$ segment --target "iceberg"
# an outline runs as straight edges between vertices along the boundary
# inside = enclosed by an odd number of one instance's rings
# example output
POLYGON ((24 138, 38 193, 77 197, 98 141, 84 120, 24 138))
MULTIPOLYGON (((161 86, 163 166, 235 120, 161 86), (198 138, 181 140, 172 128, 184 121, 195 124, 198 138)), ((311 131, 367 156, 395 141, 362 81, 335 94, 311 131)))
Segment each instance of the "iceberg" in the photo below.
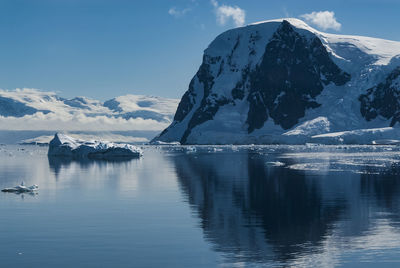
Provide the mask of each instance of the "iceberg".
POLYGON ((22 193, 32 193, 38 190, 38 185, 34 185, 27 187, 24 184, 24 182, 21 182, 21 184, 12 188, 8 188, 2 189, 2 192, 22 193))
POLYGON ((139 148, 135 146, 127 144, 120 144, 109 142, 92 140, 94 141, 86 141, 78 139, 73 138, 64 134, 56 133, 54 137, 49 144, 48 156, 55 156, 70 157, 81 158, 104 159, 127 158, 138 158, 143 155, 143 151, 139 148))

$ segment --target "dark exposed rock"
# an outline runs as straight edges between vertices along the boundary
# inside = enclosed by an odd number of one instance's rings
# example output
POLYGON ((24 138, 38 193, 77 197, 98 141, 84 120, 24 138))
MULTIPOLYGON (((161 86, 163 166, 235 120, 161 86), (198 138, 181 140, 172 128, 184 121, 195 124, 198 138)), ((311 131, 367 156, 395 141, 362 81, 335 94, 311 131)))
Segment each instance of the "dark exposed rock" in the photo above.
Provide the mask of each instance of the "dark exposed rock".
POLYGON ((10 98, 2 97, 0 97, 0 115, 3 116, 22 117, 26 115, 32 115, 38 112, 43 112, 41 113, 47 114, 51 112, 48 110, 39 110, 29 106, 23 103, 10 98))
POLYGON ((310 108, 315 108, 321 106, 314 100, 322 91, 324 86, 332 82, 338 86, 343 85, 350 80, 350 75, 342 71, 331 59, 326 49, 317 37, 310 40, 296 32, 287 21, 283 21, 271 40, 267 45, 263 58, 260 64, 251 75, 251 89, 247 99, 250 104, 247 121, 249 133, 262 127, 269 117, 273 119, 275 123, 286 129, 293 127, 305 115, 305 111, 310 108))
MULTIPOLYGON (((193 89, 193 86, 189 86, 189 90, 187 91, 186 91, 181 100, 179 104, 176 112, 174 117, 174 121, 176 121, 181 122, 191 110, 193 107, 194 103, 194 99, 196 95, 193 91, 194 90, 190 90, 191 88, 193 89)), ((191 83, 190 85, 192 85, 193 81, 193 79, 191 83)))
POLYGON ((385 81, 372 88, 368 89, 366 94, 364 94, 359 97, 359 101, 361 102, 360 111, 363 117, 368 121, 375 119, 378 115, 382 116, 387 119, 392 119, 390 125, 390 126, 394 126, 398 122, 400 122, 400 85, 394 81, 399 78, 400 74, 400 67, 395 68, 388 76, 385 81))
POLYGON ((246 90, 246 84, 249 78, 250 68, 248 64, 242 71, 242 79, 239 81, 238 82, 235 87, 232 91, 231 93, 234 100, 238 99, 242 100, 245 96, 246 90))
POLYGON ((176 121, 181 122, 187 115, 192 109, 194 105, 195 99, 197 95, 195 92, 194 87, 196 76, 190 82, 188 91, 186 91, 181 100, 178 106, 176 113, 174 117, 174 121, 176 121))
MULTIPOLYGON (((210 71, 210 63, 215 62, 213 58, 206 56, 203 57, 203 62, 199 69, 196 76, 204 88, 204 94, 199 107, 193 114, 188 124, 188 126, 181 140, 181 143, 185 143, 188 136, 193 128, 198 125, 212 119, 215 114, 218 110, 220 105, 223 105, 224 101, 219 99, 214 95, 210 95, 210 93, 214 83, 214 78, 210 71)), ((184 100, 185 95, 178 107, 179 111, 182 101, 186 102, 181 105, 193 107, 194 103, 194 97, 189 87, 188 94, 186 100, 184 100)), ((182 119, 189 113, 191 109, 188 110, 184 109, 184 111, 179 113, 178 119, 182 119)), ((192 87, 193 90, 193 84, 192 87)))
POLYGON ((242 90, 243 84, 240 82, 238 82, 236 86, 232 91, 232 96, 234 99, 238 99, 242 100, 244 97, 245 93, 243 89, 242 90))
MULTIPOLYGON (((221 61, 219 72, 217 76, 221 74, 223 70, 224 61, 219 57, 211 57, 206 54, 203 58, 203 62, 198 71, 196 76, 204 88, 204 94, 199 107, 193 114, 183 135, 180 142, 185 143, 193 128, 209 120, 211 121, 221 106, 228 104, 230 101, 224 97, 220 97, 215 94, 211 94, 211 90, 214 84, 214 79, 215 79, 210 70, 210 65, 215 64, 221 61)), ((194 81, 192 80, 188 90, 183 97, 176 113, 174 120, 178 121, 182 121, 191 110, 193 108, 195 95, 193 87, 194 81)), ((228 58, 227 63, 231 68, 232 72, 237 70, 235 65, 232 61, 232 57, 235 51, 238 47, 240 43, 240 35, 236 41, 234 46, 228 58)), ((232 90, 232 94, 236 94, 237 98, 244 98, 244 91, 238 87, 236 91, 232 90)))
POLYGON ((121 112, 123 111, 121 107, 119 105, 121 104, 115 99, 110 99, 112 100, 105 101, 103 105, 104 106, 108 108, 113 111, 117 112, 121 112))
POLYGON ((170 122, 166 116, 157 112, 153 111, 144 110, 140 110, 136 111, 123 113, 117 116, 128 120, 132 118, 141 118, 146 120, 149 119, 155 120, 161 122, 170 122))
POLYGON ((214 99, 206 98, 208 99, 203 99, 201 106, 199 109, 197 109, 192 118, 189 122, 188 126, 180 142, 183 144, 186 143, 187 138, 191 132, 191 131, 194 127, 203 123, 207 121, 212 120, 214 116, 217 112, 220 107, 229 103, 231 102, 229 100, 224 98, 220 99, 212 100, 214 99))
POLYGON ((83 109, 87 109, 89 108, 88 105, 89 104, 84 98, 80 97, 78 97, 71 99, 66 99, 62 101, 67 105, 71 107, 83 109))

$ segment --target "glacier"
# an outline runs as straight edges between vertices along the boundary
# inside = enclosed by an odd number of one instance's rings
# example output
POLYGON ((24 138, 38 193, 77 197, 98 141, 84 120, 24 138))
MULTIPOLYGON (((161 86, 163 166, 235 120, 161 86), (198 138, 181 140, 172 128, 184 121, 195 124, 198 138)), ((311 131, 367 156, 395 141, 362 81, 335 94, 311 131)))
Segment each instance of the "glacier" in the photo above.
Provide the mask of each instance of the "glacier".
POLYGON ((369 37, 331 34, 318 31, 299 19, 286 18, 261 22, 229 30, 218 36, 204 52, 203 61, 198 71, 190 83, 187 91, 182 97, 172 123, 152 141, 155 142, 179 142, 183 144, 265 144, 278 143, 303 144, 308 142, 325 143, 350 143, 371 144, 384 140, 396 140, 399 133, 398 126, 400 119, 400 42, 369 37))

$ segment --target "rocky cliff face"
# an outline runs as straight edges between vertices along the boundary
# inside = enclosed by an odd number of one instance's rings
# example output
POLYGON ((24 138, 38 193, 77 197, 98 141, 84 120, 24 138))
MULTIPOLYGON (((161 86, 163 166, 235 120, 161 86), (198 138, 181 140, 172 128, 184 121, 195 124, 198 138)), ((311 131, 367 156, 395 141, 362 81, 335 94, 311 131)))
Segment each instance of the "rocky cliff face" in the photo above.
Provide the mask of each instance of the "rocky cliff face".
POLYGON ((272 118, 275 124, 280 126, 284 129, 289 129, 298 123, 298 120, 305 116, 306 109, 316 108, 321 105, 315 99, 322 91, 326 85, 332 83, 338 86, 342 86, 350 80, 350 75, 341 70, 331 59, 326 49, 317 37, 309 39, 297 33, 287 21, 283 21, 279 28, 273 35, 271 40, 267 45, 261 62, 250 75, 250 88, 247 100, 249 103, 249 109, 247 121, 249 134, 256 129, 260 129, 268 119, 268 115, 272 118))
POLYGON ((227 31, 216 38, 205 51, 202 64, 190 84, 179 105, 172 124, 154 140, 169 142, 174 141, 190 144, 262 143, 281 142, 290 138, 293 143, 297 139, 292 135, 284 135, 292 130, 307 126, 325 125, 320 129, 314 129, 309 133, 322 134, 331 131, 338 131, 394 125, 397 121, 399 108, 397 92, 392 85, 400 71, 392 71, 396 66, 396 55, 400 54, 400 43, 365 37, 342 36, 320 33, 297 19, 286 19, 266 22, 227 31), (315 121, 322 120, 325 124, 308 124, 315 121), (378 50, 379 45, 384 49, 378 50), (386 103, 391 104, 384 108, 386 103))
POLYGON ((362 94, 359 99, 361 103, 360 111, 364 118, 368 121, 375 119, 379 116, 381 116, 391 121, 389 126, 394 126, 398 122, 400 122, 400 67, 398 67, 390 73, 385 80, 385 81, 367 90, 366 94, 362 94))

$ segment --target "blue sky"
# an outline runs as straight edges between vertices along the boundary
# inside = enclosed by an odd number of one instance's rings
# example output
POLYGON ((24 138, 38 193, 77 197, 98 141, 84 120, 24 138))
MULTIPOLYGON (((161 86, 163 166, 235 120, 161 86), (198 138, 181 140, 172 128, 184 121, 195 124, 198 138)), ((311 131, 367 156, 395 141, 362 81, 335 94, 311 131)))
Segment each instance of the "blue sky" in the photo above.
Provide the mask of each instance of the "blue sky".
MULTIPOLYGON (((331 24, 326 31, 335 33, 365 35, 400 41, 400 17, 397 13, 400 9, 400 0, 326 0, 322 1, 268 0, 139 0, 0 0, 0 88, 9 89, 28 87, 60 92, 63 97, 87 96, 103 100, 126 94, 143 94, 179 98, 183 94, 201 62, 203 50, 220 33, 235 26, 263 20, 285 17, 299 17, 305 14, 320 14, 311 12, 329 11, 337 24, 331 24)), ((320 30, 325 25, 312 25, 320 30)))

